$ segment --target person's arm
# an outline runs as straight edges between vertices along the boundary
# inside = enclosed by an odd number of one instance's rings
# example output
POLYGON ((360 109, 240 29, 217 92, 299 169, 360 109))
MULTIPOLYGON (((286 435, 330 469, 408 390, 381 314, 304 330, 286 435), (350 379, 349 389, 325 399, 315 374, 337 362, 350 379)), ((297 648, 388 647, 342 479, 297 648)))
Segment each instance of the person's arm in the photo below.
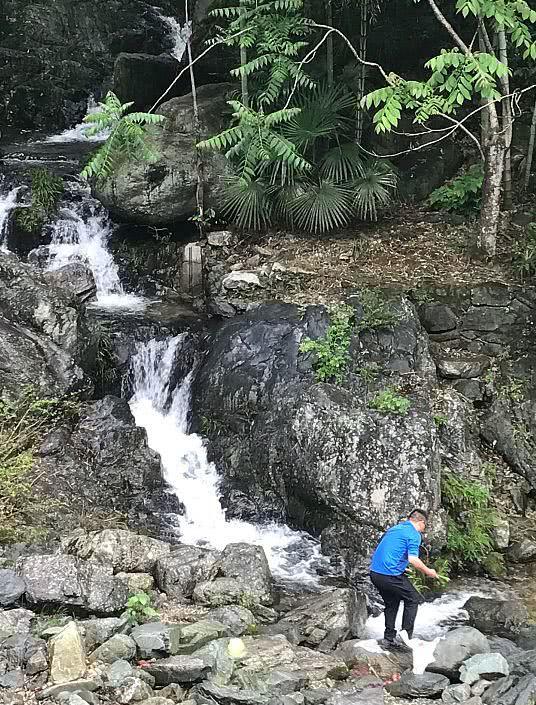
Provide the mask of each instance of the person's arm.
POLYGON ((426 566, 422 560, 418 556, 414 555, 409 555, 408 558, 409 563, 417 570, 427 576, 431 578, 437 579, 438 576, 436 571, 426 566))

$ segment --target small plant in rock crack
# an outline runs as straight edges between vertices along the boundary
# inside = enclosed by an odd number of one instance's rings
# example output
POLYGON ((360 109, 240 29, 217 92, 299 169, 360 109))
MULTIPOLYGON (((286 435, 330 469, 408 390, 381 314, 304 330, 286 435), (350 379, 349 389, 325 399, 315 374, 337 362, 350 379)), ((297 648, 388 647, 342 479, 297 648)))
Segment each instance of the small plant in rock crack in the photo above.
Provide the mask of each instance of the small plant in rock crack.
POLYGON ((363 314, 361 319, 357 324, 358 331, 372 330, 383 327, 391 327, 400 321, 400 315, 392 310, 388 301, 384 299, 381 292, 375 289, 362 289, 359 295, 359 300, 363 309, 363 314))
POLYGON ((397 389, 390 387, 378 393, 369 403, 369 407, 383 413, 389 413, 399 415, 406 415, 411 404, 410 400, 406 397, 398 393, 397 389))
POLYGON ((378 377, 380 373, 380 369, 378 365, 374 363, 363 366, 358 370, 357 374, 366 385, 373 383, 378 377))
POLYGON ((512 267, 521 280, 530 279, 536 275, 536 223, 531 223, 528 227, 526 236, 514 243, 512 250, 512 267))
POLYGON ((158 613, 152 606, 152 600, 150 595, 145 592, 141 591, 128 597, 124 614, 131 625, 142 623, 158 615, 158 613))
POLYGON ((448 420, 447 416, 441 413, 436 413, 433 417, 434 422, 437 428, 440 429, 446 425, 448 421, 448 420))
POLYGON ((313 353, 313 368, 318 382, 332 381, 341 384, 350 360, 349 350, 354 322, 355 311, 351 305, 339 305, 331 308, 330 313, 330 324, 325 336, 317 340, 306 338, 300 344, 300 352, 307 353, 313 353))

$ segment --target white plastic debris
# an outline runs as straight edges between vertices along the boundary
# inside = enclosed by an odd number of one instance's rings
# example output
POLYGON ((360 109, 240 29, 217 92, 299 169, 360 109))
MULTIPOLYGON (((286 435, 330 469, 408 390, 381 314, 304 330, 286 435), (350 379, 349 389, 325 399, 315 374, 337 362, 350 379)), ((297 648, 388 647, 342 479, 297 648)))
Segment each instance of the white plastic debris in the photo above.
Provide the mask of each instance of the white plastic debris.
POLYGON ((412 650, 413 662, 413 674, 424 674, 428 665, 434 661, 434 653, 437 646, 442 637, 437 637, 431 641, 427 641, 415 638, 409 639, 407 632, 405 630, 400 632, 400 637, 404 644, 412 650))

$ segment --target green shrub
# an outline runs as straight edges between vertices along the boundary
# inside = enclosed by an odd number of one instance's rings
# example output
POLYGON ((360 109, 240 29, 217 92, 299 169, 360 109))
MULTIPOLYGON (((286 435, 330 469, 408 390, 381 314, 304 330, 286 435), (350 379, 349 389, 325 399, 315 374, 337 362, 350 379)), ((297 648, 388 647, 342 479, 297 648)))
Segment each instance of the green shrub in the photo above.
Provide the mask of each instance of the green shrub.
POLYGON ((432 192, 428 199, 428 205, 437 210, 444 210, 448 212, 467 213, 476 213, 480 207, 483 179, 483 169, 481 164, 476 164, 471 166, 461 175, 454 178, 432 192))
POLYGON ((512 266, 514 270, 519 276, 523 280, 531 278, 536 275, 536 223, 531 223, 528 228, 525 236, 514 244, 512 251, 512 266))
MULTIPOLYGON (((447 550, 450 562, 458 568, 468 564, 479 564, 486 570, 486 563, 494 552, 494 544, 492 534, 496 521, 496 513, 490 506, 490 489, 477 481, 468 480, 454 473, 447 472, 442 475, 441 485, 443 501, 448 513, 447 538, 447 550)), ((503 561, 499 553, 494 556, 495 572, 497 572, 496 563, 503 561)))
POLYGON ((316 340, 306 338, 300 343, 300 352, 314 354, 313 368, 318 381, 327 381, 331 380, 337 383, 341 383, 348 366, 350 359, 349 350, 355 314, 353 307, 345 305, 331 307, 330 316, 330 324, 326 334, 323 338, 316 340))
POLYGON ((124 614, 131 625, 142 623, 158 615, 158 612, 152 607, 152 599, 150 595, 143 591, 141 591, 128 597, 124 614))
POLYGON ((448 558, 444 557, 440 557, 434 561, 429 563, 429 567, 435 569, 438 574, 438 580, 433 580, 410 566, 409 570, 409 574, 411 581, 420 594, 434 589, 443 588, 450 582, 449 573, 450 575, 450 566, 448 558))
POLYGON ((380 392, 369 402, 369 406, 374 409, 383 413, 390 413, 398 415, 406 415, 411 404, 410 400, 402 395, 399 394, 395 388, 387 388, 380 392))
POLYGON ((439 413, 435 413, 437 414, 434 414, 433 419, 435 424, 438 429, 443 427, 447 424, 448 420, 447 416, 443 414, 439 413))
POLYGON ((73 398, 61 399, 53 398, 41 400, 33 388, 26 388, 17 401, 0 400, 0 543, 39 538, 40 532, 38 528, 31 528, 31 522, 44 506, 44 501, 34 492, 32 472, 34 463, 34 451, 45 433, 76 414, 78 407, 77 402, 73 398))
POLYGON ((22 208, 18 208, 16 212, 16 219, 21 228, 27 232, 34 234, 39 232, 43 226, 54 214, 56 210, 58 202, 64 190, 63 182, 62 178, 53 174, 46 169, 39 168, 33 171, 31 175, 31 203, 29 207, 22 208))
POLYGON ((363 289, 359 295, 359 300, 363 308, 363 315, 357 326, 357 331, 371 330, 383 327, 389 327, 394 325, 400 321, 400 315, 392 310, 380 291, 376 289, 363 289))

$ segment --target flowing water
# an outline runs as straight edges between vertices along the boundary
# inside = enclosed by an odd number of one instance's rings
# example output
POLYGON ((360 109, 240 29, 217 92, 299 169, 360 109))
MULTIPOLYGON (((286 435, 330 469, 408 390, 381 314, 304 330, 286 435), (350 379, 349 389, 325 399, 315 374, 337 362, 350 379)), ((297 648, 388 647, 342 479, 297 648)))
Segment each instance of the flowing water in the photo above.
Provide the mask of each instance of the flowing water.
POLYGON ((5 191, 0 190, 0 251, 4 252, 8 252, 7 239, 11 212, 17 205, 18 194, 20 190, 20 187, 16 187, 5 191))
POLYGON ((118 268, 109 249, 108 243, 113 229, 107 211, 95 200, 85 194, 81 200, 72 202, 60 209, 59 216, 51 226, 51 243, 49 247, 50 258, 48 268, 54 270, 72 262, 84 262, 92 271, 97 291, 97 303, 99 307, 133 309, 138 310, 143 307, 143 299, 125 292, 119 276, 118 268))
POLYGON ((214 464, 209 462, 203 438, 189 431, 191 387, 195 372, 191 371, 179 385, 172 389, 171 384, 175 363, 184 342, 184 334, 160 341, 154 339, 138 344, 137 352, 131 359, 133 394, 130 405, 137 424, 147 430, 149 446, 160 454, 167 484, 184 504, 186 512, 179 520, 180 540, 188 544, 204 545, 220 549, 233 542, 243 542, 263 546, 273 574, 279 579, 313 587, 318 584, 317 566, 325 566, 326 560, 321 554, 317 543, 308 535, 277 524, 257 525, 234 519, 228 521, 219 499, 219 478, 214 464))
MULTIPOLYGON (((78 124, 61 132, 61 133, 47 137, 44 142, 51 143, 88 142, 102 142, 107 138, 108 133, 104 132, 91 136, 86 136, 86 131, 91 125, 83 121, 78 124)), ((99 110, 99 106, 92 95, 90 96, 87 107, 86 116, 94 113, 99 110)))
POLYGON ((176 18, 171 16, 163 16, 155 7, 155 11, 158 16, 167 27, 173 44, 171 55, 179 62, 181 62, 186 49, 188 40, 191 35, 191 22, 185 23, 182 27, 176 18))

